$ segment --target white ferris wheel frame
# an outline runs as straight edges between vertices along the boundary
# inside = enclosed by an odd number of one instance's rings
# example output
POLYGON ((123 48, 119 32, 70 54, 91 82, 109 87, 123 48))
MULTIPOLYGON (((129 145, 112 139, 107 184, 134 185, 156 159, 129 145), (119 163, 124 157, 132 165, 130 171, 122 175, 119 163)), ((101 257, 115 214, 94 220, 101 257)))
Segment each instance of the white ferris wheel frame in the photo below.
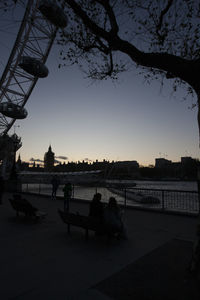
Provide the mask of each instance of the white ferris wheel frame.
MULTIPOLYGON (((16 104, 23 108, 28 100, 34 87, 37 83, 38 77, 33 76, 21 69, 19 65, 20 61, 23 56, 29 56, 39 60, 40 62, 45 63, 57 33, 58 28, 45 18, 38 9, 39 0, 28 0, 26 7, 25 13, 12 50, 6 66, 2 75, 0 82, 0 103, 7 102, 16 104)), ((10 129, 16 121, 16 118, 8 118, 0 112, 0 136, 7 134, 10 129)))

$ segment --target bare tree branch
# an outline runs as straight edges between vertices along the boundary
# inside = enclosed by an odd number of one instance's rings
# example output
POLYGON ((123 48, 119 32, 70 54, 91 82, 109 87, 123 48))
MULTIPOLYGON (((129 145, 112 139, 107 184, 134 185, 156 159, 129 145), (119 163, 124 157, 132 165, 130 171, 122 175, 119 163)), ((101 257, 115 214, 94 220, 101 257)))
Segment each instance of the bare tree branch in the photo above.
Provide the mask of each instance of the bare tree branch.
POLYGON ((152 67, 171 73, 175 77, 180 77, 182 80, 187 81, 190 79, 190 82, 192 82, 192 78, 188 78, 190 74, 190 61, 180 57, 171 54, 165 53, 145 53, 136 48, 134 45, 122 39, 117 35, 100 28, 97 24, 93 22, 76 2, 75 0, 65 0, 65 1, 83 21, 86 27, 90 29, 95 35, 100 37, 106 40, 110 46, 111 50, 116 51, 120 51, 126 54, 136 63, 143 66, 148 67, 152 67))
POLYGON ((163 34, 160 31, 163 23, 163 19, 164 17, 167 13, 172 5, 173 1, 174 0, 168 0, 168 2, 166 6, 161 12, 158 25, 157 24, 156 32, 158 36, 159 40, 161 43, 162 44, 163 44, 166 34, 167 33, 163 34))
POLYGON ((110 21, 111 29, 111 34, 116 34, 118 33, 119 29, 116 19, 115 15, 111 6, 110 5, 108 0, 94 0, 99 3, 103 6, 107 13, 110 21))
POLYGON ((81 6, 76 3, 76 1, 72 0, 65 0, 66 3, 73 9, 74 13, 78 15, 82 20, 86 27, 88 27, 94 34, 98 35, 107 40, 109 40, 109 38, 111 34, 100 27, 92 20, 88 16, 85 12, 81 7, 81 6))
POLYGON ((169 10, 172 5, 172 4, 174 0, 168 0, 168 2, 166 6, 162 11, 160 15, 159 22, 157 26, 157 30, 158 32, 161 28, 163 21, 163 19, 165 15, 169 10))

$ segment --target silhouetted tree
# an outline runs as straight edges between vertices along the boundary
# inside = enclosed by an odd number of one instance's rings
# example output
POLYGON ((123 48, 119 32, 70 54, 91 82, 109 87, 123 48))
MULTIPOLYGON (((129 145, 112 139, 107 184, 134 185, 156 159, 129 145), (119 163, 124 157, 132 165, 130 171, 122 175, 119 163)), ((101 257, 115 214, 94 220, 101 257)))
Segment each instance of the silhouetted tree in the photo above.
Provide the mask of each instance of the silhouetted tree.
POLYGON ((117 0, 65 0, 67 14, 69 18, 69 24, 65 31, 61 33, 60 43, 66 47, 60 52, 63 59, 72 63, 78 63, 83 69, 87 65, 87 72, 88 76, 94 79, 103 79, 109 76, 115 79, 119 72, 126 70, 127 64, 131 64, 134 67, 143 67, 148 72, 143 74, 148 80, 152 75, 159 79, 165 78, 173 79, 172 84, 175 91, 180 84, 185 85, 187 92, 196 94, 198 107, 198 125, 200 131, 200 86, 199 82, 200 64, 200 25, 199 21, 200 13, 200 5, 199 1, 193 0, 117 0), (124 55, 118 55, 119 52, 124 55))

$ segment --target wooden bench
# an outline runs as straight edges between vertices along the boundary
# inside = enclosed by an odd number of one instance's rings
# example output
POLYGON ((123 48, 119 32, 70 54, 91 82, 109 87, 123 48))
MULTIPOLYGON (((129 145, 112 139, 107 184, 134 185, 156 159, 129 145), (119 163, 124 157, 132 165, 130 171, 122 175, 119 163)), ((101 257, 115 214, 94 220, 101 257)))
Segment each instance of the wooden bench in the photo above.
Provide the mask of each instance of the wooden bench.
POLYGON ((102 221, 96 218, 88 216, 85 216, 73 213, 69 213, 59 210, 58 211, 58 212, 63 222, 67 224, 68 228, 68 233, 70 233, 70 227, 71 225, 83 228, 85 231, 85 239, 88 240, 89 234, 89 230, 92 231, 98 232, 103 235, 107 235, 108 236, 107 228, 104 225, 102 221))
POLYGON ((21 195, 13 195, 13 199, 10 198, 9 200, 12 207, 16 212, 16 215, 19 216, 19 213, 22 213, 27 217, 38 219, 44 218, 47 214, 48 213, 42 212, 40 211, 36 208, 27 200, 21 197, 21 195))

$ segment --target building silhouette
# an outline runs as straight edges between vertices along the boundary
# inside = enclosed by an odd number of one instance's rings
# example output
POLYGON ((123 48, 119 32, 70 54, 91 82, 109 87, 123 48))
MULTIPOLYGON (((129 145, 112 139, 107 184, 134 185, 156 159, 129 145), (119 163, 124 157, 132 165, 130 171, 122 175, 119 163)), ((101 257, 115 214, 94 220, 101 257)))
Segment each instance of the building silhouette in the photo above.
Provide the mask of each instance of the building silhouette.
POLYGON ((51 145, 50 145, 47 152, 44 155, 44 169, 47 171, 53 171, 54 167, 54 157, 55 155, 53 151, 52 150, 51 145))
POLYGON ((168 167, 171 166, 172 162, 171 160, 168 160, 164 158, 156 158, 155 161, 155 167, 158 168, 168 167))

